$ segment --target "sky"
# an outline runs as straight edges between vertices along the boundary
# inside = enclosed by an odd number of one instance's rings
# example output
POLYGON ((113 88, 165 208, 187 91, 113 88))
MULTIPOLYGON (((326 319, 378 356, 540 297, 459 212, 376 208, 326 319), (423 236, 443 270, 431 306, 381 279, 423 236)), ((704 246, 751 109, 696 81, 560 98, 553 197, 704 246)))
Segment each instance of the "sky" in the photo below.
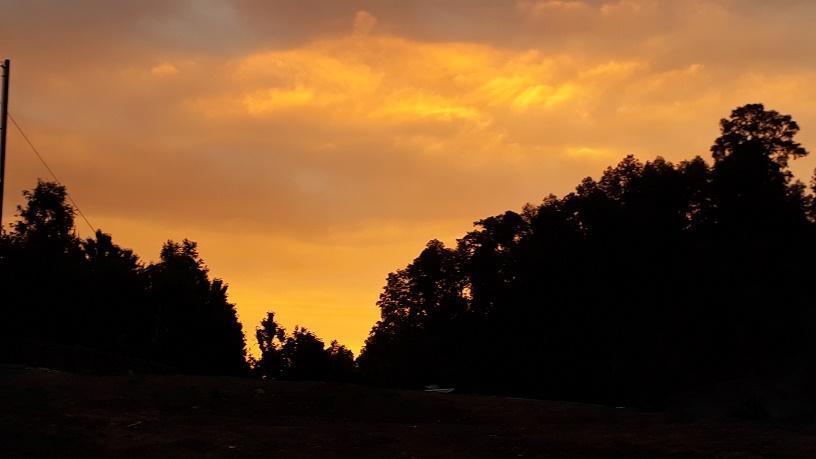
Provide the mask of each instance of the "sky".
MULTIPOLYGON (((148 261, 155 260, 164 240, 195 239, 212 275, 226 281, 253 350, 253 330, 269 309, 285 326, 304 325, 326 341, 337 339, 357 352, 378 316, 376 302, 388 273, 409 264, 431 238, 453 244, 479 219, 570 191, 584 176, 595 176, 630 152, 645 161, 660 155, 674 162, 708 153, 722 117, 741 104, 758 102, 795 118, 801 126, 800 142, 816 149, 816 2, 805 0, 465 0, 366 1, 196 0, 0 0, 0 56, 13 59, 11 111, 93 224, 148 261)), ((10 131, 4 221, 11 222, 22 192, 48 176, 16 132, 10 131)), ((795 176, 809 183, 816 156, 794 162, 795 176)))

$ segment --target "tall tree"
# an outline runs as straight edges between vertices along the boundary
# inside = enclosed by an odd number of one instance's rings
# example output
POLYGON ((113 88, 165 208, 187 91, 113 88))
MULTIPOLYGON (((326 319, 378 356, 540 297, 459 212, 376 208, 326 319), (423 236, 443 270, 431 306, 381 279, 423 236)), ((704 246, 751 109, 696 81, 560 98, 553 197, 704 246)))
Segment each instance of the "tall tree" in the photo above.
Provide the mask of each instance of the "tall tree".
POLYGON ((282 347, 286 337, 285 329, 276 322, 274 312, 268 312, 266 317, 262 321, 259 328, 256 329, 256 337, 259 347, 261 355, 255 366, 255 371, 262 376, 272 378, 280 378, 283 365, 282 347))
POLYGON ((810 270, 805 261, 816 254, 814 213, 801 183, 793 181, 787 163, 808 153, 794 138, 800 128, 791 118, 755 104, 737 108, 721 123, 722 133, 712 146, 713 167, 699 157, 675 165, 659 157, 645 163, 630 155, 595 179, 588 177, 562 199, 551 195, 539 205, 526 205, 521 213, 508 212, 479 221, 452 252, 434 241, 407 267, 389 275, 379 303, 382 318, 374 325, 358 362, 360 372, 369 379, 391 385, 420 385, 444 380, 465 388, 551 397, 629 403, 654 403, 673 391, 728 379, 777 376, 808 365, 816 346, 810 270))
POLYGON ((80 243, 74 229, 74 209, 67 201, 67 192, 63 185, 39 180, 34 190, 22 192, 26 203, 18 208, 18 219, 10 232, 2 274, 3 290, 13 333, 35 332, 39 339, 50 342, 76 343, 80 341, 88 325, 85 319, 88 315, 86 296, 82 290, 84 269, 80 243))
POLYGON ((324 342, 313 333, 305 328, 296 326, 291 335, 287 337, 282 347, 283 367, 283 373, 287 379, 298 380, 326 380, 330 369, 329 356, 325 350, 324 342))
POLYGON ((242 374, 247 369, 243 333, 233 304, 228 301, 226 285, 219 279, 210 280, 206 265, 200 257, 195 243, 187 240, 180 243, 169 241, 163 246, 160 262, 145 267, 134 253, 115 244, 111 236, 98 230, 91 239, 79 240, 74 225, 74 208, 69 204, 65 186, 39 180, 35 189, 24 192, 25 204, 18 207, 18 219, 11 232, 0 239, 0 287, 4 293, 4 301, 0 304, 2 331, 7 359, 26 359, 33 363, 73 367, 77 361, 64 346, 80 346, 90 352, 113 353, 108 362, 99 361, 101 357, 87 358, 96 369, 123 367, 115 360, 135 357, 163 362, 183 371, 224 374, 242 374), (31 350, 42 349, 37 356, 31 350))
POLYGON ((787 167, 789 159, 795 159, 808 155, 807 150, 798 143, 794 139, 800 128, 790 115, 783 115, 773 110, 765 110, 764 104, 747 104, 733 110, 730 117, 719 121, 722 133, 711 148, 712 153, 716 163, 723 160, 747 144, 756 144, 756 148, 771 159, 782 168, 787 167))
POLYGON ((210 281, 206 265, 199 255, 196 243, 186 239, 179 243, 168 241, 163 247, 160 256, 160 262, 147 268, 151 301, 156 309, 156 326, 154 334, 155 349, 154 358, 185 370, 199 373, 240 374, 247 370, 245 344, 241 325, 238 320, 234 305, 227 301, 227 286, 219 279, 210 281))
POLYGON ((18 206, 18 220, 13 226, 12 236, 24 243, 31 245, 37 245, 43 248, 51 248, 64 252, 76 248, 78 241, 74 228, 75 209, 67 201, 67 192, 65 187, 56 183, 39 180, 36 186, 31 192, 27 190, 22 193, 26 202, 25 206, 18 206))

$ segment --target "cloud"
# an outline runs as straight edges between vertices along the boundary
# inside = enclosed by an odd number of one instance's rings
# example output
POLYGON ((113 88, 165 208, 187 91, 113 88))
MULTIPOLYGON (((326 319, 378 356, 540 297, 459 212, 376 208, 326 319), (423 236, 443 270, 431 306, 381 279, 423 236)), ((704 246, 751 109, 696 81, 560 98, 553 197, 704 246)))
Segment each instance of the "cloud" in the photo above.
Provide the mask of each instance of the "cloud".
POLYGON ((170 77, 175 75, 179 72, 177 68, 173 65, 169 63, 164 63, 151 68, 150 72, 153 76, 161 78, 164 77, 170 77))
MULTIPOLYGON (((357 2, 231 0, 226 2, 116 2, 15 1, 0 37, 15 65, 13 111, 93 221, 149 259, 166 237, 198 239, 214 273, 228 280, 249 331, 268 307, 280 311, 290 327, 295 321, 358 347, 378 312, 373 303, 388 271, 406 265, 428 239, 439 237, 452 243, 476 219, 571 189, 579 180, 631 152, 647 159, 659 154, 675 161, 706 152, 717 131, 717 120, 739 104, 758 101, 795 117, 803 127, 802 141, 813 148, 816 137, 816 111, 809 102, 816 97, 814 52, 816 4, 802 1, 714 0, 665 1, 649 0, 419 0, 412 2, 361 0, 357 2)), ((30 185, 44 172, 12 134, 7 197, 30 185)), ((805 180, 816 163, 812 157, 794 163, 794 171, 805 180)), ((13 215, 13 200, 3 215, 13 215)))
MULTIPOLYGON (((517 5, 520 10, 526 14, 530 14, 535 16, 566 12, 581 13, 591 12, 592 6, 581 0, 520 0, 517 5)), ((605 7, 608 5, 602 5, 605 7)))
POLYGON ((354 19, 354 23, 353 27, 354 33, 359 34, 368 34, 372 32, 376 26, 378 21, 374 16, 369 13, 365 11, 361 10, 356 13, 354 19))

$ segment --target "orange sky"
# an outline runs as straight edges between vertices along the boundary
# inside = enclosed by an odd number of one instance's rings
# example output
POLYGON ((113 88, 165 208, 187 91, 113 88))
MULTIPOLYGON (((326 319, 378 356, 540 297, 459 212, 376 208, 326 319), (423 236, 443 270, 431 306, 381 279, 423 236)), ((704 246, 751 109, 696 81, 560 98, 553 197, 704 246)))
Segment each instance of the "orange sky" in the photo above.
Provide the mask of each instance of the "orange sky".
MULTIPOLYGON (((431 237, 453 243, 477 219, 570 190, 583 176, 594 175, 629 152, 645 159, 660 155, 676 160, 707 153, 721 117, 738 105, 755 101, 794 116, 803 128, 801 140, 813 149, 816 142, 816 27, 816 2, 805 0, 562 0, 272 1, 251 0, 121 1, 1 0, 0 55, 13 59, 12 111, 94 224, 149 261, 155 258, 164 239, 195 239, 214 276, 225 278, 249 337, 266 310, 274 310, 286 326, 305 325, 327 341, 336 338, 357 351, 378 315, 375 303, 387 273, 408 264, 431 237)), ((21 191, 47 175, 14 132, 9 139, 5 214, 10 222, 21 191)), ((809 182, 816 158, 808 158, 793 165, 798 177, 809 182)))

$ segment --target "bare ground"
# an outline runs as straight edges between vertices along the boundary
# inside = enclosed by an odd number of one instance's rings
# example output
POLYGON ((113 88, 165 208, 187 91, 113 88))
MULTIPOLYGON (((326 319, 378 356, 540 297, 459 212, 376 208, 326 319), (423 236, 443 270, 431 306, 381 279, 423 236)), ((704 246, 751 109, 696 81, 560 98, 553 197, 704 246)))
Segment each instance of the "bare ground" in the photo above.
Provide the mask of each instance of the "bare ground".
POLYGON ((20 367, 0 368, 0 457, 403 457, 558 457, 577 458, 610 457, 628 458, 693 457, 743 458, 764 457, 816 457, 816 428, 811 424, 754 422, 723 417, 697 418, 669 412, 647 412, 573 403, 374 389, 362 386, 315 383, 296 383, 213 377, 169 376, 129 376, 107 377, 79 375, 20 367))

